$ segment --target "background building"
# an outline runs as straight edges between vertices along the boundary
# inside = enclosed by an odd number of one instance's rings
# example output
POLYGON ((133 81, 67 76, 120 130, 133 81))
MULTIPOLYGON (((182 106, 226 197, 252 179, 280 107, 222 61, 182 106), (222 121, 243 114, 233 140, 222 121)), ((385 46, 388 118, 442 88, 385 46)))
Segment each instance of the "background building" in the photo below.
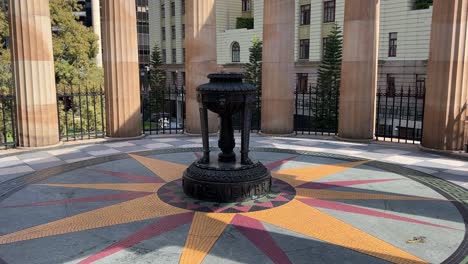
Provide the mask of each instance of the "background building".
MULTIPOLYGON (((414 10, 414 0, 394 0, 381 3, 379 68, 379 87, 397 87, 408 84, 415 84, 425 79, 427 61, 429 54, 432 8, 419 10, 414 10)), ((263 32, 263 0, 218 0, 216 6, 217 36, 217 55, 218 63, 228 70, 235 71, 242 71, 244 63, 248 62, 250 44, 254 37, 262 38, 263 32), (253 28, 237 28, 236 22, 239 17, 253 17, 253 28)), ((318 69, 328 34, 336 23, 343 29, 344 13, 344 0, 325 0, 321 1, 297 0, 296 5, 295 46, 296 70, 297 78, 308 78, 304 83, 315 83, 314 75, 318 69)), ((150 2, 150 42, 152 46, 158 44, 161 48, 168 72, 168 79, 175 84, 178 80, 183 79, 184 65, 184 14, 185 0, 155 0, 150 2)))

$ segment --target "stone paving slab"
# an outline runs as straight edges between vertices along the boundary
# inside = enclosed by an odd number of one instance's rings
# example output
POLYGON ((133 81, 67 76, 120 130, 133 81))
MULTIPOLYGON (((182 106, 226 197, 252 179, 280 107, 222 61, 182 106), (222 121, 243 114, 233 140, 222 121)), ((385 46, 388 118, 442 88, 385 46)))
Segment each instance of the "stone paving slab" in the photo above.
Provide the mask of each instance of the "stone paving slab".
MULTIPOLYGON (((310 153, 303 150, 290 150, 255 148, 251 154, 252 158, 260 160, 273 171, 274 192, 265 197, 243 203, 219 204, 195 200, 183 195, 180 178, 169 176, 176 172, 181 176, 184 168, 197 159, 201 149, 186 149, 168 148, 135 153, 101 157, 68 165, 61 165, 18 178, 15 183, 19 188, 2 197, 3 185, 13 182, 0 183, 0 263, 16 264, 57 263, 175 263, 189 264, 249 263, 377 263, 459 263, 467 252, 468 191, 452 183, 397 165, 398 160, 391 163, 369 160, 341 153, 334 153, 335 147, 320 153, 310 153)), ((114 145, 116 149, 133 147, 134 143, 114 145)), ((299 149, 305 146, 290 145, 299 149)), ((28 159, 39 157, 31 154, 28 159)))
MULTIPOLYGON (((419 170, 448 180, 463 187, 468 189, 468 162, 464 160, 459 160, 421 151, 416 146, 410 145, 381 144, 375 143, 369 144, 355 143, 336 141, 329 138, 279 137, 269 137, 252 134, 251 145, 255 147, 262 147, 320 152, 327 152, 383 161, 398 164, 419 170)), ((121 153, 128 153, 149 150, 176 148, 201 148, 201 139, 197 137, 192 137, 180 135, 166 136, 149 136, 139 140, 81 145, 66 145, 56 149, 30 152, 2 157, 5 152, 0 151, 0 183, 10 179, 19 172, 33 172, 41 169, 48 168, 64 163, 78 162, 96 157, 108 156, 121 153)), ((213 147, 217 145, 217 137, 210 137, 210 143, 213 147)))

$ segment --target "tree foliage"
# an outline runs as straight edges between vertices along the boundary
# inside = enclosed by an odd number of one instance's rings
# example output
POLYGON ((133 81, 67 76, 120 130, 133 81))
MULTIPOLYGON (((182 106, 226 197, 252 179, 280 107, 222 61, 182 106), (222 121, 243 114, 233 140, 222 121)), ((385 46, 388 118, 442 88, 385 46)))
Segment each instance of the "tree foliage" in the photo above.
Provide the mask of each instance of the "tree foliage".
MULTIPOLYGON (((254 85, 257 89, 257 95, 260 101, 262 90, 262 58, 263 42, 257 37, 252 38, 252 44, 249 50, 250 53, 249 58, 249 62, 246 66, 246 72, 245 76, 246 82, 254 85)), ((252 120, 252 129, 260 129, 259 124, 260 126, 261 113, 260 115, 261 109, 261 104, 257 103, 255 111, 253 111, 252 120)))
POLYGON ((262 42, 258 37, 254 37, 252 41, 252 45, 249 49, 250 54, 249 57, 249 62, 246 66, 246 81, 249 83, 255 85, 260 91, 262 84, 262 51, 263 47, 262 42))
POLYGON ((414 9, 427 9, 431 6, 433 5, 433 0, 416 0, 414 5, 414 9))
POLYGON ((82 7, 77 0, 50 0, 51 21, 53 32, 53 47, 56 79, 57 85, 80 85, 98 86, 103 83, 102 70, 96 66, 95 59, 98 52, 98 44, 97 46, 98 37, 93 33, 92 29, 88 28, 79 22, 74 12, 80 11, 82 7))
POLYGON ((252 17, 238 17, 236 21, 236 29, 253 29, 254 27, 254 18, 252 17))
POLYGON ((328 130, 336 129, 338 115, 337 106, 341 77, 342 53, 342 48, 343 44, 342 33, 338 25, 336 23, 327 39, 321 64, 318 70, 317 91, 317 95, 318 110, 317 114, 318 126, 328 130))
POLYGON ((4 11, 0 9, 0 94, 7 94, 11 93, 11 83, 12 79, 11 70, 11 58, 10 51, 8 47, 9 31, 8 15, 4 11))
POLYGON ((153 48, 151 56, 149 78, 150 88, 148 92, 148 98, 144 98, 148 101, 145 108, 145 119, 151 122, 157 122, 159 117, 158 118, 157 113, 163 113, 165 99, 164 96, 167 92, 166 79, 166 73, 164 69, 162 69, 163 62, 162 60, 161 51, 157 44, 153 48), (156 114, 156 116, 152 116, 152 114, 156 114))

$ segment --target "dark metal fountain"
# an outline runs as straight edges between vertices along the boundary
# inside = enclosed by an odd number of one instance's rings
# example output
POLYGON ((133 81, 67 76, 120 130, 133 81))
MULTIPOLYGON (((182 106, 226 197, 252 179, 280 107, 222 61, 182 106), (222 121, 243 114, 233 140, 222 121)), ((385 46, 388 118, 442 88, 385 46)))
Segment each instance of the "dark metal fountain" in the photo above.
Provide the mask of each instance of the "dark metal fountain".
POLYGON ((200 105, 200 113, 203 147, 203 157, 191 165, 185 172, 183 178, 183 189, 186 194, 197 199, 224 203, 245 201, 263 196, 271 191, 271 175, 268 169, 259 162, 253 162, 249 157, 249 144, 252 114, 252 109, 255 105, 257 92, 255 87, 242 81, 243 75, 234 73, 218 73, 209 75, 210 83, 198 86, 198 101, 200 105), (217 158, 210 156, 208 124, 208 110, 218 114, 221 120, 221 125, 218 145, 221 150, 217 158), (241 112, 241 141, 240 160, 237 159, 234 151, 235 145, 234 131, 232 123, 232 115, 241 112))

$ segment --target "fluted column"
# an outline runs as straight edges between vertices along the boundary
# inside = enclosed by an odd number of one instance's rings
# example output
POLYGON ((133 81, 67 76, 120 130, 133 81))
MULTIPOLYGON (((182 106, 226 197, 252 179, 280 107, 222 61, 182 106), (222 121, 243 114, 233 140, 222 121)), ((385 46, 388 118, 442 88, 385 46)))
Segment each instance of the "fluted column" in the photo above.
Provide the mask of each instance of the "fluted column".
POLYGON ((294 48, 295 26, 295 0, 269 0, 264 2, 264 19, 263 42, 262 104, 261 123, 261 131, 266 134, 291 134, 294 130, 294 48))
POLYGON ((141 135, 140 93, 139 75, 138 54, 136 18, 136 10, 135 1, 123 0, 102 0, 103 20, 103 55, 105 82, 106 106, 107 136, 120 138, 133 137, 141 135))
POLYGON ((93 31, 98 37, 98 43, 97 41, 98 47, 98 52, 96 56, 96 64, 99 68, 103 66, 102 55, 102 42, 101 25, 100 4, 100 0, 91 0, 92 8, 92 19, 93 31))
MULTIPOLYGON (((200 134, 201 130, 199 112, 199 105, 197 101, 197 97, 196 88, 200 85, 209 82, 207 75, 217 71, 216 34, 216 27, 215 0, 191 0, 186 2, 186 15, 185 19, 186 23, 186 93, 186 131, 190 134, 200 134)), ((216 132, 219 126, 216 115, 210 112, 209 117, 209 128, 210 132, 216 132)))
POLYGON ((422 143, 424 147, 441 150, 463 150, 464 141, 465 125, 465 121, 467 114, 467 103, 468 93, 467 89, 468 73, 467 61, 468 57, 467 29, 468 15, 468 2, 464 0, 435 0, 433 9, 432 28, 429 60, 428 65, 428 73, 423 138, 422 143))
POLYGON ((10 0, 9 5, 11 20, 11 40, 12 64, 16 94, 17 108, 18 144, 23 147, 40 147, 54 145, 59 142, 59 134, 57 108, 55 79, 49 4, 49 0, 10 0))
POLYGON ((379 39, 380 0, 346 0, 345 7, 343 46, 342 73, 340 92, 339 125, 339 129, 338 134, 340 138, 355 140, 372 140, 374 136, 375 126, 376 99, 379 39))

